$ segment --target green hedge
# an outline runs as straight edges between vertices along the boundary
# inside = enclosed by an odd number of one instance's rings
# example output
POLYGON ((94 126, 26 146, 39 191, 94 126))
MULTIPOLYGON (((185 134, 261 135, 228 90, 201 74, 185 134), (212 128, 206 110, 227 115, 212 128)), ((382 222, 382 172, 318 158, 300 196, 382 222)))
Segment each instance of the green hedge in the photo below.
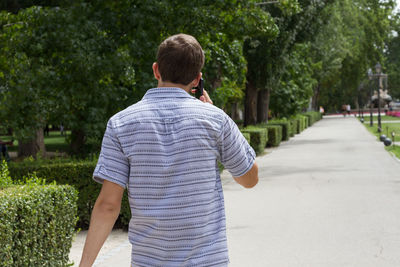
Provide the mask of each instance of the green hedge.
POLYGON ((249 144, 250 144, 250 133, 246 132, 242 132, 243 135, 249 144))
POLYGON ((26 185, 24 186, 13 186, 0 190, 0 266, 4 267, 13 266, 69 266, 69 254, 75 230, 77 208, 76 204, 77 196, 76 190, 72 186, 48 185, 26 185))
MULTIPOLYGON (((11 177, 15 180, 20 180, 20 177, 26 176, 30 173, 36 172, 37 176, 45 178, 49 182, 56 181, 57 184, 66 184, 74 186, 79 191, 77 206, 78 204, 78 213, 79 219, 77 226, 84 229, 87 229, 90 221, 91 212, 101 188, 101 184, 96 183, 92 178, 93 171, 96 165, 96 161, 83 161, 79 162, 51 162, 38 164, 34 162, 18 163, 10 164, 9 169, 11 177)), ((131 217, 130 209, 126 192, 125 191, 122 203, 121 210, 117 225, 127 228, 131 217)))
POLYGON ((254 126, 249 126, 241 130, 242 133, 249 133, 250 135, 250 144, 255 151, 257 155, 263 153, 264 150, 266 146, 268 139, 268 131, 266 128, 262 128, 254 126))
POLYGON ((308 123, 309 126, 313 125, 313 124, 321 119, 322 119, 322 114, 320 112, 314 111, 310 111, 312 112, 307 112, 301 115, 307 116, 309 120, 308 123))
POLYGON ((293 119, 297 120, 297 124, 296 133, 300 133, 304 131, 305 130, 307 121, 306 120, 304 116, 300 115, 296 115, 293 119))
POLYGON ((298 130, 299 128, 298 123, 299 125, 299 120, 295 118, 292 118, 289 120, 290 124, 290 136, 293 137, 294 135, 299 133, 298 130))
POLYGON ((268 125, 278 125, 282 127, 282 140, 284 141, 288 141, 290 137, 290 122, 286 120, 272 120, 268 122, 268 125))
POLYGON ((260 124, 259 127, 266 128, 268 131, 268 137, 267 146, 279 146, 282 140, 282 126, 278 125, 260 124))
POLYGON ((303 119, 304 119, 304 123, 305 129, 309 127, 310 126, 309 123, 309 117, 304 115, 302 115, 303 119))

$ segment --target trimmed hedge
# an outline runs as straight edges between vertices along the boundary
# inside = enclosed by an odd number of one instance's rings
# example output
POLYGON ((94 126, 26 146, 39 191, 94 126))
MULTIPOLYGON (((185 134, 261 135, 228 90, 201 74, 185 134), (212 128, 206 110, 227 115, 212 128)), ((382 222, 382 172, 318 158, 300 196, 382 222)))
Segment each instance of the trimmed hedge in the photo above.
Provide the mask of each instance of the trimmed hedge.
POLYGON ((285 120, 272 120, 268 122, 268 125, 278 125, 282 127, 282 140, 284 141, 288 141, 290 137, 290 122, 285 120))
POLYGON ((249 126, 241 130, 242 133, 249 133, 250 135, 250 144, 256 153, 257 155, 263 153, 264 149, 266 146, 268 139, 268 131, 266 128, 262 128, 255 126, 249 126))
POLYGON ((268 131, 268 137, 267 146, 279 146, 282 140, 282 126, 280 125, 274 125, 264 124, 260 124, 259 127, 266 128, 268 131))
POLYGON ((48 185, 26 185, 24 186, 15 186, 9 187, 0 191, 0 266, 4 267, 13 266, 69 266, 69 253, 75 231, 76 216, 77 210, 76 202, 77 198, 77 192, 72 186, 48 185))
MULTIPOLYGON (((15 163, 9 164, 9 172, 13 180, 21 180, 22 177, 35 172, 38 177, 44 178, 49 182, 56 181, 57 184, 67 184, 75 187, 79 192, 77 204, 79 220, 77 226, 84 229, 87 229, 89 224, 92 210, 101 188, 101 184, 96 183, 92 178, 93 172, 96 165, 96 161, 82 161, 80 162, 49 162, 39 164, 34 162, 15 163)), ((117 224, 127 229, 131 217, 131 213, 126 192, 125 191, 122 203, 120 215, 117 224)))
POLYGON ((306 127, 306 121, 304 116, 300 115, 296 115, 293 119, 297 120, 297 126, 296 133, 300 133, 304 131, 306 127))
POLYGON ((309 127, 309 117, 304 115, 300 115, 303 117, 304 121, 304 123, 305 129, 309 127))
POLYGON ((291 118, 289 121, 290 123, 290 127, 291 131, 290 132, 290 136, 293 137, 294 135, 299 133, 298 130, 299 128, 298 123, 299 125, 299 120, 295 118, 291 118))
POLYGON ((307 112, 301 115, 307 116, 309 119, 308 125, 310 126, 313 125, 313 124, 321 119, 322 119, 322 114, 320 112, 314 111, 309 111, 311 112, 307 112))
POLYGON ((242 133, 244 137, 247 141, 250 145, 250 133, 246 132, 242 132, 242 133))

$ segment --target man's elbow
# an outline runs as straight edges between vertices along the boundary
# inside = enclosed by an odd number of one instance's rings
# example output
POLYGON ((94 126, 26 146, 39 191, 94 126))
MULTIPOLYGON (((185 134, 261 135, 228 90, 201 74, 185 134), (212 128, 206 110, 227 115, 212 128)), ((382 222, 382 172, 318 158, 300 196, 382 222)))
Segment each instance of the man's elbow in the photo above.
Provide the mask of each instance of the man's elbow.
POLYGON ((235 178, 236 182, 246 188, 252 188, 257 184, 259 179, 258 176, 258 166, 255 162, 253 166, 246 174, 243 175, 243 176, 235 178))
POLYGON ((252 179, 252 180, 245 184, 243 184, 243 187, 248 188, 252 188, 257 185, 259 178, 258 180, 258 176, 256 176, 256 177, 252 179))
POLYGON ((117 202, 112 201, 100 200, 96 203, 96 204, 98 211, 102 213, 112 215, 119 214, 121 208, 121 204, 117 202))

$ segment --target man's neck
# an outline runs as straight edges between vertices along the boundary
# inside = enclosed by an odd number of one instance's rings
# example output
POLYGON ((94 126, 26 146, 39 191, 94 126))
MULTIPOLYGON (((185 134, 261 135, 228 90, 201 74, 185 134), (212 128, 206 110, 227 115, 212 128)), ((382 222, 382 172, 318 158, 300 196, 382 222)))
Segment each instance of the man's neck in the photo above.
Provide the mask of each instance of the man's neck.
POLYGON ((164 82, 160 81, 158 83, 158 87, 163 87, 176 88, 180 88, 189 93, 190 93, 191 88, 192 89, 190 85, 185 85, 168 82, 164 82))

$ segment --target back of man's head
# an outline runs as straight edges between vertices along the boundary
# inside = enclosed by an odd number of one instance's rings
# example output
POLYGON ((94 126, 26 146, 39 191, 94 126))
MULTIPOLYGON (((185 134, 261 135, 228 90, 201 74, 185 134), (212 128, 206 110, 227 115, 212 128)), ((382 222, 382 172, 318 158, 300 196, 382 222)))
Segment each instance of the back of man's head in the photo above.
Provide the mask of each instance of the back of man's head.
POLYGON ((198 41, 192 36, 184 34, 178 34, 170 37, 163 41, 158 48, 157 57, 157 63, 161 77, 164 82, 169 82, 178 84, 187 85, 195 79, 196 79, 204 64, 204 53, 198 41))

